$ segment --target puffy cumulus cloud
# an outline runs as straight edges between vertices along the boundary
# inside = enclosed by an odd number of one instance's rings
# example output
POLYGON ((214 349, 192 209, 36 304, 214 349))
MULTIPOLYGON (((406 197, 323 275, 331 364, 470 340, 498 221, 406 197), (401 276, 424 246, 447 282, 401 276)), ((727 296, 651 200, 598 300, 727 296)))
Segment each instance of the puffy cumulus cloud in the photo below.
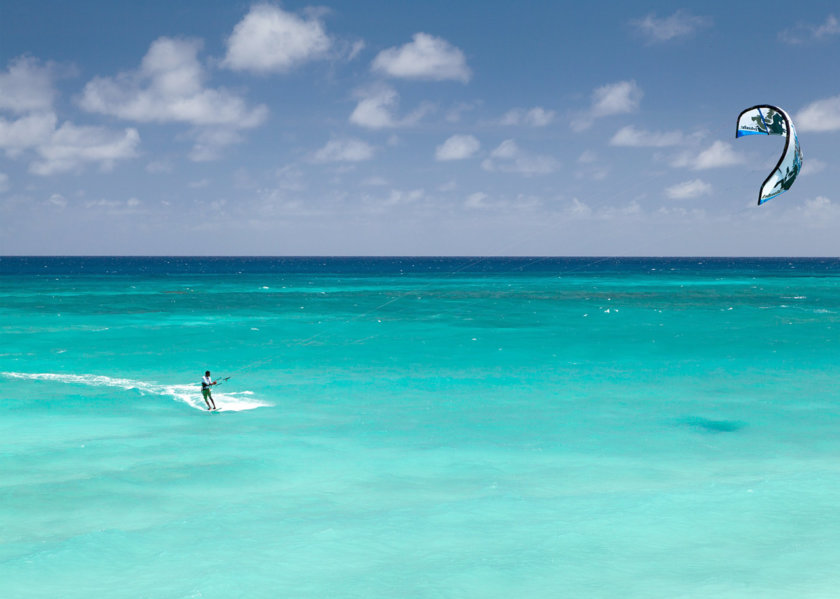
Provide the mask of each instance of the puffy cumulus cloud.
POLYGON ((816 101, 807 106, 796 115, 794 121, 798 130, 807 132, 830 131, 835 131, 840 129, 840 95, 816 101))
MULTIPOLYGON (((285 11, 274 5, 262 3, 252 6, 247 15, 235 26, 232 34, 227 40, 227 53, 221 64, 233 70, 259 73, 286 72, 300 64, 326 56, 332 43, 321 22, 316 18, 305 19, 285 11)), ((353 56, 364 46, 355 45, 352 52, 353 56)))
POLYGON ((269 110, 263 105, 249 107, 241 97, 223 88, 213 89, 205 86, 206 73, 197 56, 202 44, 198 41, 162 37, 152 43, 138 70, 122 73, 113 78, 97 77, 87 83, 79 101, 80 106, 88 111, 140 122, 181 123, 193 126, 191 135, 196 141, 188 157, 196 162, 217 159, 225 147, 242 140, 241 130, 256 127, 265 121, 269 110))
POLYGON ((98 163, 103 170, 111 169, 115 161, 135 157, 140 138, 136 129, 128 128, 121 132, 109 130, 103 127, 79 126, 66 122, 54 132, 48 141, 37 148, 40 159, 30 164, 30 172, 40 175, 49 175, 76 170, 86 163, 98 163))
POLYGON ((479 150, 481 145, 478 139, 471 135, 453 135, 436 148, 435 155, 435 159, 439 161, 445 161, 460 160, 470 158, 479 150))
POLYGON ((56 129, 58 118, 53 112, 44 112, 31 114, 12 120, 6 120, 0 116, 0 149, 4 150, 7 156, 15 158, 24 150, 38 147, 49 142, 56 129))
POLYGON ((393 112, 398 103, 399 96, 393 88, 381 86, 373 89, 356 92, 359 102, 350 117, 350 122, 360 126, 376 129, 398 126, 393 112))
POLYGON ((326 145, 315 152, 312 158, 314 162, 357 162, 369 160, 374 156, 374 148, 363 140, 352 139, 341 139, 329 141, 326 145))
POLYGON ((551 110, 547 110, 541 107, 535 107, 528 110, 517 108, 508 111, 500 120, 500 125, 510 126, 525 125, 535 127, 543 127, 552 123, 555 118, 555 111, 551 110))
POLYGON ((601 86, 593 92, 590 114, 594 118, 634 112, 638 109, 643 93, 635 81, 631 80, 601 86))
POLYGON ((261 124, 267 116, 267 108, 263 105, 250 109, 242 98, 224 89, 212 89, 204 87, 205 71, 197 57, 201 45, 200 41, 176 39, 162 37, 152 43, 138 70, 121 74, 113 78, 97 77, 86 84, 79 102, 81 107, 88 111, 141 122, 178 122, 198 126, 227 126, 237 128, 250 128, 261 124))
POLYGON ((140 138, 136 129, 112 130, 102 127, 78 126, 66 121, 58 127, 58 120, 54 112, 29 114, 12 121, 0 118, 0 147, 10 158, 17 158, 25 152, 34 151, 37 157, 29 166, 30 172, 40 175, 48 175, 77 170, 87 163, 94 163, 106 170, 112 168, 114 161, 135 157, 140 138))
POLYGON ((679 38, 684 38, 692 35, 698 30, 712 25, 712 18, 693 15, 683 10, 679 10, 669 17, 657 18, 655 14, 651 14, 642 19, 630 21, 631 26, 641 35, 645 38, 648 44, 662 43, 679 38))
POLYGON ((491 152, 490 157, 482 162, 483 169, 491 172, 495 171, 520 174, 527 176, 547 174, 555 171, 559 166, 557 160, 550 156, 532 154, 521 149, 512 138, 504 141, 495 149, 491 152))
POLYGON ((653 132, 637 129, 632 126, 626 126, 616 132, 609 143, 614 146, 637 147, 663 147, 679 145, 684 142, 685 138, 681 131, 658 132, 653 132))
POLYGON ((840 21, 833 15, 829 15, 823 23, 818 25, 805 24, 801 23, 791 28, 784 30, 779 33, 779 39, 790 44, 801 44, 809 42, 817 42, 824 41, 834 36, 840 35, 840 21))
POLYGON ((571 123, 572 130, 581 131, 590 127, 595 119, 610 116, 635 112, 639 106, 644 93, 634 80, 629 80, 605 85, 595 89, 592 94, 591 105, 588 110, 578 115, 571 123))
POLYGON ((41 112, 50 110, 54 101, 55 93, 52 82, 53 76, 51 65, 44 65, 36 59, 29 57, 18 57, 10 62, 6 71, 0 72, 0 110, 7 110, 18 114, 30 112, 41 112))
POLYGON ((424 116, 434 108, 427 104, 421 106, 411 113, 401 118, 395 114, 399 104, 399 95, 393 88, 383 85, 379 85, 371 88, 357 91, 355 95, 360 100, 349 118, 351 123, 364 127, 374 129, 390 128, 415 125, 424 116))
POLYGON ((717 140, 708 148, 695 155, 687 153, 682 154, 672 161, 672 166, 690 168, 694 170, 703 170, 714 168, 733 166, 743 163, 745 159, 743 155, 739 154, 733 150, 730 144, 717 140))
POLYGON ((414 35, 412 41, 400 47, 389 48, 380 52, 375 58, 372 64, 372 69, 393 77, 442 81, 443 80, 455 80, 467 83, 472 75, 462 51, 445 40, 421 32, 414 35))
POLYGON ((694 179, 677 184, 667 188, 664 193, 668 198, 678 200, 690 199, 711 194, 713 188, 710 184, 698 179, 694 179))

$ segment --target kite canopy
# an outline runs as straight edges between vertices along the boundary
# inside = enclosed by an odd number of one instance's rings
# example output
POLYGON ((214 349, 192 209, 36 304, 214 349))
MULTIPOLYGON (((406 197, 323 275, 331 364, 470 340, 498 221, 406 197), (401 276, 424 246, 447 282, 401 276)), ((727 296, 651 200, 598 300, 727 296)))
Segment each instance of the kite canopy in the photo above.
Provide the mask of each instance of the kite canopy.
POLYGON ((780 108, 770 105, 757 105, 742 111, 737 120, 736 138, 751 135, 779 135, 785 137, 785 148, 778 162, 775 167, 762 184, 759 193, 758 205, 781 194, 789 189, 800 172, 803 158, 795 128, 788 114, 780 108))

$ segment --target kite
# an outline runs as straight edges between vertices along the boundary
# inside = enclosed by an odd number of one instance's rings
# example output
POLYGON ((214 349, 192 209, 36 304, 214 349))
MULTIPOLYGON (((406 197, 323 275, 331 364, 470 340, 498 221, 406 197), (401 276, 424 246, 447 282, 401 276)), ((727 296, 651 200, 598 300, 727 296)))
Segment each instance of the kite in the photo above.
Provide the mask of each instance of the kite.
POLYGON ((758 206, 788 190, 801 170, 803 157, 794 125, 788 114, 783 110, 777 107, 769 105, 757 105, 743 111, 738 115, 736 134, 736 138, 751 135, 778 135, 786 137, 784 150, 775 167, 764 181, 759 191, 758 206))

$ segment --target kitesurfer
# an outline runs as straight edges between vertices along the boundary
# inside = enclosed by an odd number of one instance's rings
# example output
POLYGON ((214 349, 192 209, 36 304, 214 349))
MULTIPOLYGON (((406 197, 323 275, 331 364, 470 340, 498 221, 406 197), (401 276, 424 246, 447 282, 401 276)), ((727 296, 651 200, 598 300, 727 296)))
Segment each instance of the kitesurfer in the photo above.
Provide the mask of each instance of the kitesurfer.
POLYGON ((216 385, 218 381, 212 381, 210 371, 208 370, 202 380, 202 394, 208 410, 215 410, 217 409, 211 393, 211 386, 216 385))

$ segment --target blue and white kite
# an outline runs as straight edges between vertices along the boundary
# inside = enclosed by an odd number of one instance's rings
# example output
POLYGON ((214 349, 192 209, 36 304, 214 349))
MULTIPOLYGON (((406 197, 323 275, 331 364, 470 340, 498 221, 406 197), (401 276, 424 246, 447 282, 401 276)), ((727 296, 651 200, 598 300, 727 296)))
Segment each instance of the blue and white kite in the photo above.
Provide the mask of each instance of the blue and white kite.
POLYGON ((781 135, 785 137, 785 145, 783 153, 775 167, 762 184, 759 193, 758 206, 790 189, 801 169, 803 158, 795 128, 788 114, 783 110, 777 107, 769 105, 757 105, 742 111, 737 120, 736 138, 749 135, 781 135))

